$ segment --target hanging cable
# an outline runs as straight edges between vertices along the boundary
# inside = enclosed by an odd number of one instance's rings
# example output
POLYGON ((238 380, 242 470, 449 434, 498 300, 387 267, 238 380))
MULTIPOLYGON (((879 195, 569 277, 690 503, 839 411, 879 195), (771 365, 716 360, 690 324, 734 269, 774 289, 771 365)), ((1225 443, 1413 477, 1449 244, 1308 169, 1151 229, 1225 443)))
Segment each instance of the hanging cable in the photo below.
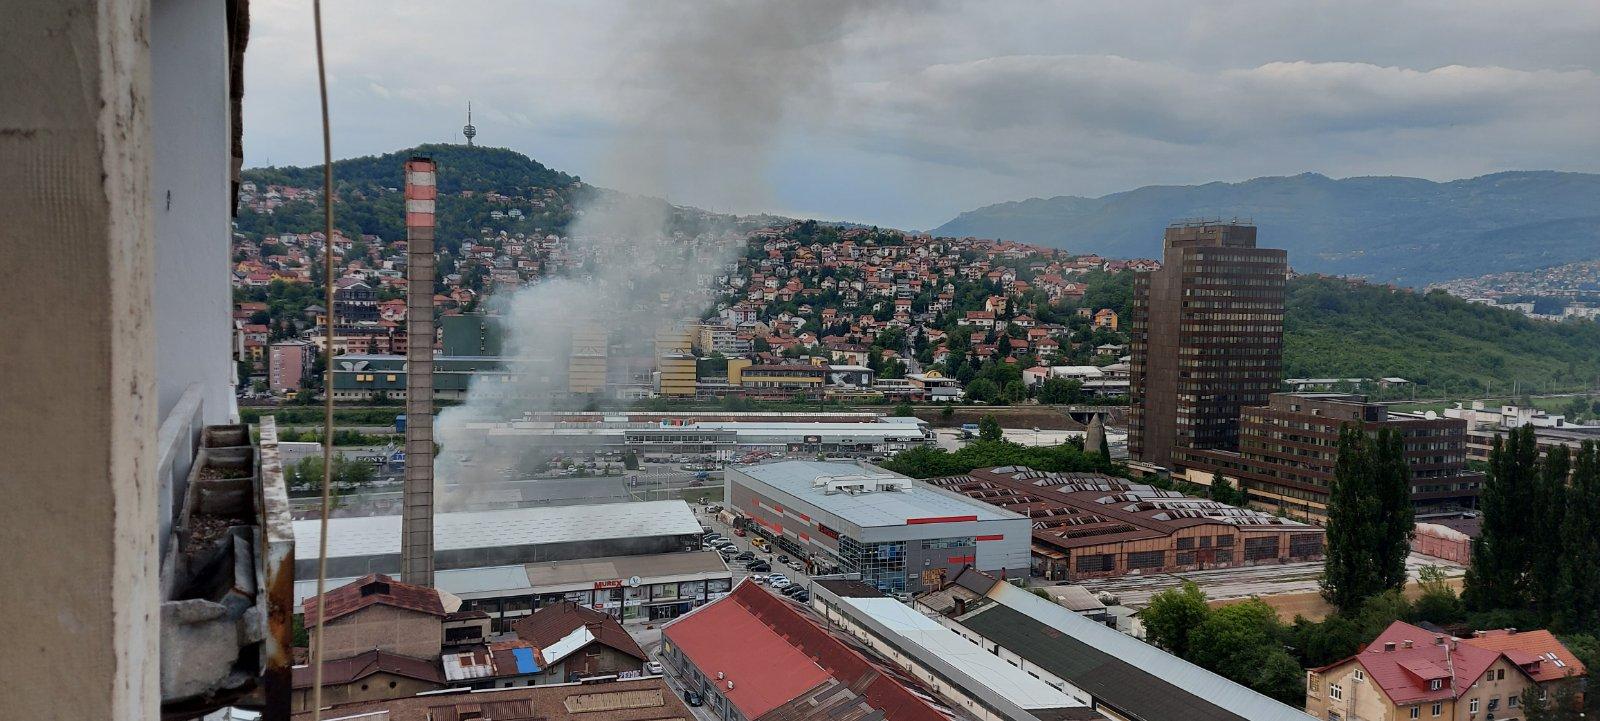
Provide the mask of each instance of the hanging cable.
POLYGON ((313 0, 313 8, 317 74, 321 105, 321 125, 324 161, 324 271, 325 297, 324 330, 324 371, 323 476, 321 488, 321 509, 316 590, 316 628, 312 638, 311 661, 313 669, 312 706, 312 721, 320 721, 322 705, 323 668, 325 617, 325 592, 332 473, 334 345, 335 321, 334 287, 335 279, 333 206, 334 194, 328 98, 320 0, 313 0))

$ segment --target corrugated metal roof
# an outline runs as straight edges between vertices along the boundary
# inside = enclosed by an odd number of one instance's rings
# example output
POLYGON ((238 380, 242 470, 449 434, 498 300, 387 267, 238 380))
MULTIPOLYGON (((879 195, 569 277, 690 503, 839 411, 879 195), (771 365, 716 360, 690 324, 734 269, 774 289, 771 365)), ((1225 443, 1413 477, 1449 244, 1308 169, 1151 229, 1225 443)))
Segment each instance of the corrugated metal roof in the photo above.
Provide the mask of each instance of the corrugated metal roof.
POLYGON ((1144 721, 1152 721, 1182 718, 1191 721, 1309 721, 1309 715, 1042 598, 1008 583, 996 583, 988 595, 997 601, 958 619, 960 623, 1095 696, 1100 701, 1144 721))
MULTIPOLYGON (((599 579, 627 579, 637 575, 646 583, 731 577, 731 573, 719 554, 709 551, 543 562, 530 564, 459 569, 443 569, 435 571, 435 588, 457 596, 480 597, 512 593, 526 593, 529 589, 589 584, 599 579)), ((316 579, 298 579, 295 584, 296 606, 315 594, 316 579)), ((356 581, 355 577, 327 579, 326 586, 331 589, 356 581)))
MULTIPOLYGON (((654 536, 698 534, 703 531, 687 503, 680 500, 541 507, 437 514, 434 525, 436 551, 654 536)), ((328 552, 330 558, 398 554, 401 550, 401 516, 330 518, 328 552)), ((320 537, 319 520, 294 521, 295 543, 299 548, 317 548, 320 537)))
POLYGON ((841 600, 900 636, 904 643, 903 650, 919 656, 925 664, 931 659, 943 660, 988 689, 1024 709, 1045 709, 1085 705, 1070 696, 1003 660, 895 599, 885 597, 879 598, 846 597, 841 600))
POLYGON ((813 483, 822 476, 880 475, 902 479, 906 477, 869 465, 860 466, 850 463, 814 461, 783 461, 775 463, 738 467, 734 470, 815 507, 863 527, 899 526, 914 518, 936 518, 972 516, 977 520, 998 520, 1023 518, 1017 514, 918 482, 908 491, 877 491, 854 494, 839 492, 830 494, 813 483))

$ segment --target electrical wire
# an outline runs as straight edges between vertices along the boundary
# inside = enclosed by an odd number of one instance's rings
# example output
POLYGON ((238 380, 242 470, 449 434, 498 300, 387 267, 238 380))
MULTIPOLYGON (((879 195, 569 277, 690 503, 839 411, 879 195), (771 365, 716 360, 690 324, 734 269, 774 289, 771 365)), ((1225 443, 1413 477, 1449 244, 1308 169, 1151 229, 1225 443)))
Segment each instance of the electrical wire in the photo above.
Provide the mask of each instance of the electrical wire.
POLYGON ((316 592, 316 629, 312 638, 311 661, 313 669, 312 706, 312 721, 320 721, 322 708, 323 668, 325 617, 325 592, 332 472, 334 345, 335 319, 334 288, 335 280, 333 208, 334 194, 328 98, 320 0, 313 0, 314 28, 324 161, 324 272, 325 292, 324 335, 324 396, 323 471, 316 592))

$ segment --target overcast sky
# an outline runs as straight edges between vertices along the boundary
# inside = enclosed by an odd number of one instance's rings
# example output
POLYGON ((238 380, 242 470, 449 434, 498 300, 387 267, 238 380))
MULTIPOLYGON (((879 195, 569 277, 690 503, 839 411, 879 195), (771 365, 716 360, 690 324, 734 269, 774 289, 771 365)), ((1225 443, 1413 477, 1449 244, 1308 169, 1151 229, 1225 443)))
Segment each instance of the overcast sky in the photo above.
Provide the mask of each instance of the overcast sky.
MULTIPOLYGON (((1405 175, 1444 180, 1514 169, 1600 170, 1600 3, 1592 1, 1325 2, 1251 1, 850 3, 839 0, 650 3, 333 0, 325 5, 336 157, 377 154, 428 142, 458 142, 469 99, 481 144, 509 147, 593 183, 727 212, 759 211, 926 229, 983 204, 1034 197, 1105 194, 1148 184, 1182 184, 1314 171, 1334 176, 1405 175)), ((302 0, 255 0, 246 69, 245 146, 247 165, 315 164, 321 160, 309 3, 302 0)))

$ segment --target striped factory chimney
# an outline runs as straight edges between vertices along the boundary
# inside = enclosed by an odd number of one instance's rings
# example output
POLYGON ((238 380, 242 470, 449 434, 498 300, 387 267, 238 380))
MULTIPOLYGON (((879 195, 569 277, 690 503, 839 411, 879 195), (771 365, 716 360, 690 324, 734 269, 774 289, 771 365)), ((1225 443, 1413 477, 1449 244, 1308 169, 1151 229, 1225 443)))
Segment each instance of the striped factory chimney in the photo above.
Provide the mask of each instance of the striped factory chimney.
POLYGON ((437 189, 435 163, 429 158, 414 157, 405 163, 405 194, 408 249, 407 342, 405 461, 402 527, 402 580, 408 583, 431 587, 434 583, 433 530, 434 436, 433 411, 433 374, 435 261, 434 250, 437 189))

